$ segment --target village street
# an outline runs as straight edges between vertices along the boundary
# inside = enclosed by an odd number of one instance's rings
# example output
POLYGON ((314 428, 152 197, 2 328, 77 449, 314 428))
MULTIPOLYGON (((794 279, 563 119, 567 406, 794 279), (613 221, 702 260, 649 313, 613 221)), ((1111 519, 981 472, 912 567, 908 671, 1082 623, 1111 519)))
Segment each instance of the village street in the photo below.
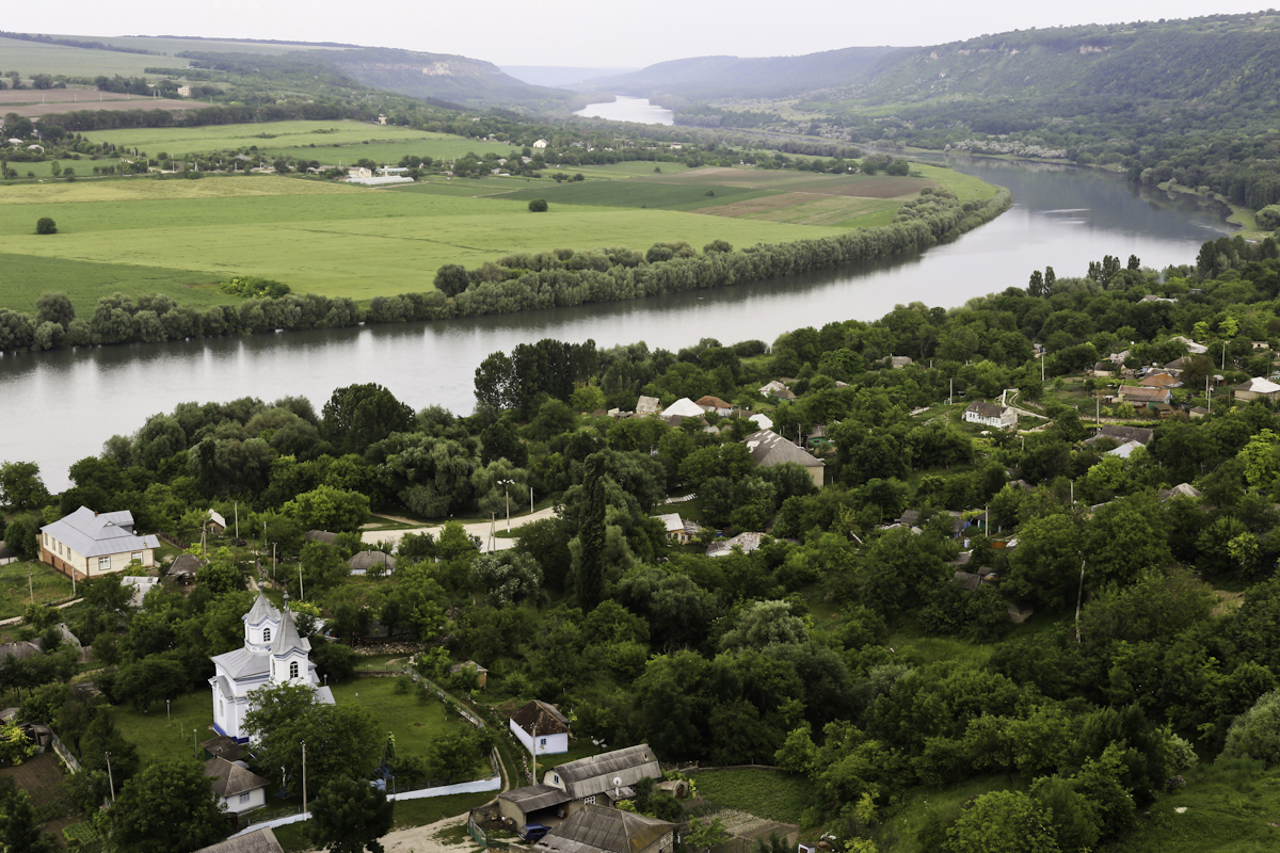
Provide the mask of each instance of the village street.
MULTIPOLYGON (((462 525, 466 533, 480 539, 482 552, 493 550, 505 550, 514 547, 517 540, 513 538, 493 537, 492 548, 489 541, 491 531, 500 532, 507 530, 507 519, 504 517, 491 521, 467 522, 462 525)), ((368 544, 386 543, 396 545, 406 533, 429 533, 438 539, 443 523, 397 530, 367 530, 362 533, 362 541, 368 544)), ((512 530, 529 523, 553 517, 555 513, 554 507, 548 507, 537 511, 517 516, 513 515, 509 522, 512 530)), ((411 524, 416 523, 409 519, 391 516, 381 516, 393 521, 411 524)))

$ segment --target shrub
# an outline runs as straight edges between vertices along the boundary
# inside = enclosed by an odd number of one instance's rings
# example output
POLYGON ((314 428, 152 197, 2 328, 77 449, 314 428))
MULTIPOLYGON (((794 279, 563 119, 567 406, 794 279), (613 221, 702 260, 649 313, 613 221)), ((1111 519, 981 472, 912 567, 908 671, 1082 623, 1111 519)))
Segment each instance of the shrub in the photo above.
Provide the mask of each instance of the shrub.
POLYGON ((49 217, 41 217, 36 224, 36 233, 42 235, 53 234, 57 233, 57 227, 55 221, 49 217))
POLYGON ((528 204, 528 209, 532 212, 545 212, 548 210, 549 206, 545 199, 533 199, 528 204))

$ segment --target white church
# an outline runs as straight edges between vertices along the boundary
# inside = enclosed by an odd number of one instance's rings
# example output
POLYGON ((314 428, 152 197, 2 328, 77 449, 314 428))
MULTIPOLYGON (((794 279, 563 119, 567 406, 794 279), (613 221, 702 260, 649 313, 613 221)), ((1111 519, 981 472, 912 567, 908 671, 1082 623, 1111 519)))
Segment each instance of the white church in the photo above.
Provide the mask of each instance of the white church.
POLYGON ((284 612, 277 610, 261 592, 250 611, 242 618, 245 624, 244 647, 212 658, 217 673, 209 681, 212 690, 214 726, 218 732, 244 743, 249 739, 243 728, 245 716, 251 709, 251 693, 259 688, 287 683, 301 683, 315 688, 315 701, 326 704, 335 704, 331 689, 319 684, 314 665, 309 660, 310 642, 299 635, 286 598, 284 612))

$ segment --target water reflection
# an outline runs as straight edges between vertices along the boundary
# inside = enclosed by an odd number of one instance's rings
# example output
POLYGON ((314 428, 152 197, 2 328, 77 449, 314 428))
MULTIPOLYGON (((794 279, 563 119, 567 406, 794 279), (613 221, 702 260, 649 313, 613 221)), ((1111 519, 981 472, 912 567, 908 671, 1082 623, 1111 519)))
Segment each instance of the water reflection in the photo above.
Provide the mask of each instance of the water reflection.
POLYGON ((967 159, 952 161, 956 169, 1011 188, 1018 202, 1007 214, 956 241, 911 257, 729 288, 659 296, 650 299, 437 323, 422 323, 146 345, 141 344, 0 357, 0 460, 37 460, 51 489, 65 488, 67 467, 75 460, 98 452, 110 434, 135 432, 148 416, 187 401, 225 401, 249 395, 269 401, 288 395, 306 395, 319 410, 335 387, 377 381, 415 409, 436 403, 462 413, 473 409, 472 382, 476 366, 490 352, 550 336, 578 343, 592 337, 601 346, 638 341, 675 350, 709 336, 728 342, 756 338, 771 342, 782 330, 846 319, 874 320, 901 303, 957 306, 974 297, 1009 287, 1025 287, 1031 270, 1053 265, 1059 276, 1083 275, 1089 262, 1110 253, 1125 259, 1133 253, 1151 268, 1193 262, 1201 241, 1228 230, 1213 213, 1192 205, 1174 206, 1101 173, 1051 166, 967 159))

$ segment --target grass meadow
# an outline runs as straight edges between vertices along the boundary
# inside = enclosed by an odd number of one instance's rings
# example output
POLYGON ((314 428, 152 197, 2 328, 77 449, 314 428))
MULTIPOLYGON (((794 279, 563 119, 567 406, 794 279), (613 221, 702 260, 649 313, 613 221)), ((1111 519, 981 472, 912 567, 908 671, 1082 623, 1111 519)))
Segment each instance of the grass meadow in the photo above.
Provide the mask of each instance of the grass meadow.
POLYGON ((512 252, 565 247, 581 250, 618 245, 644 249, 659 240, 685 240, 698 247, 718 238, 740 246, 838 234, 838 229, 699 215, 687 211, 554 203, 549 213, 529 214, 526 200, 497 193, 502 183, 458 181, 425 185, 414 192, 391 192, 311 180, 264 175, 184 180, 128 179, 14 186, 0 196, 0 232, 11 263, 0 269, 0 304, 29 311, 42 291, 70 292, 81 315, 90 312, 98 297, 120 288, 120 279, 140 275, 148 282, 141 292, 159 291, 185 302, 226 302, 212 285, 240 273, 283 280, 298 292, 315 292, 367 301, 375 296, 429 290, 436 270, 446 262, 474 266, 512 252), (57 235, 34 235, 34 222, 45 215, 56 219, 57 235), (458 185, 483 194, 481 198, 456 195, 458 185), (127 273, 109 276, 106 267, 128 267, 127 273))
POLYGON ((91 141, 138 148, 154 158, 161 152, 177 157, 222 150, 255 147, 262 153, 271 156, 291 155, 336 164, 340 158, 346 163, 366 157, 377 162, 398 162, 401 157, 410 154, 438 159, 454 159, 472 151, 479 155, 491 151, 505 155, 511 152, 512 146, 439 133, 347 120, 321 121, 295 120, 269 123, 239 124, 185 128, 142 128, 87 132, 83 135, 91 141))
MULTIPOLYGON (((460 179, 432 176, 410 185, 374 189, 298 176, 250 175, 204 177, 199 180, 147 177, 91 178, 92 161, 71 161, 79 180, 12 184, 0 191, 0 306, 31 312, 42 292, 67 291, 81 316, 90 315, 99 297, 118 291, 134 297, 155 291, 196 307, 236 302, 218 291, 218 283, 240 274, 283 280, 296 292, 344 296, 365 304, 375 296, 430 291, 437 268, 449 262, 475 267, 510 253, 623 246, 643 251, 655 242, 683 240, 698 248, 720 238, 737 247, 831 236, 852 228, 887 225, 903 202, 927 186, 942 184, 965 199, 989 197, 994 189, 950 170, 921 165, 916 176, 904 178, 719 167, 689 169, 681 164, 638 162, 564 169, 587 180, 567 182, 511 177, 460 179), (46 215, 57 222, 57 235, 35 235, 35 222, 46 215), (531 215, 526 206, 535 197, 549 200, 550 212, 531 215)), ((107 131, 89 134, 90 138, 172 156, 255 145, 266 156, 288 153, 332 163, 366 158, 394 163, 407 152, 444 160, 472 151, 510 153, 510 146, 427 132, 348 121, 289 121, 269 124, 107 131)))
POLYGON ((58 74, 93 77, 101 74, 131 76, 141 76, 145 67, 165 64, 161 57, 108 51, 77 48, 0 37, 0 52, 4 57, 5 70, 19 70, 25 78, 38 73, 58 74))
POLYGON ((71 580, 40 561, 14 563, 0 567, 0 619, 21 616, 26 607, 32 602, 31 593, 34 589, 34 602, 39 603, 61 601, 70 597, 72 590, 71 580), (31 574, 29 584, 28 570, 31 574))

